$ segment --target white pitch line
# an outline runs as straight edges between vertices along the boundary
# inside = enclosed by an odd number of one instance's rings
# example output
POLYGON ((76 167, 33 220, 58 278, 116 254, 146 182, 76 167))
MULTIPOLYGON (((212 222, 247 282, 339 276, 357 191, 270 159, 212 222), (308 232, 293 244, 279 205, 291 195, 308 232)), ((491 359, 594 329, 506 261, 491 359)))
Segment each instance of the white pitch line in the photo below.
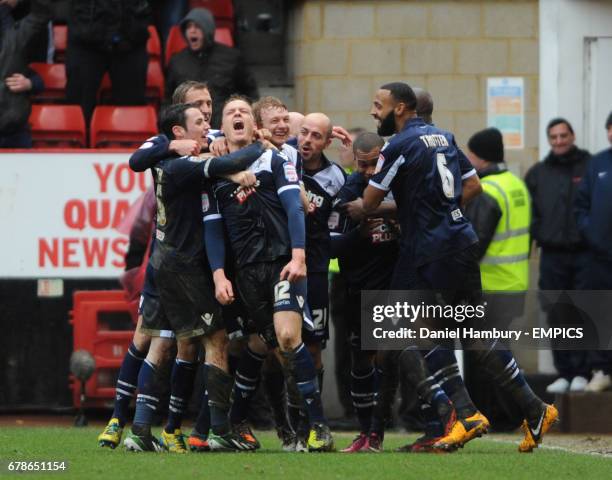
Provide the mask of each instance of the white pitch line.
MULTIPOLYGON (((591 456, 598 456, 608 458, 612 458, 612 453, 590 452, 586 452, 573 450, 565 447, 544 444, 540 444, 538 448, 540 449, 544 449, 562 451, 568 453, 591 456)), ((507 440, 496 438, 489 436, 483 440, 487 440, 499 443, 512 444, 517 445, 521 442, 517 441, 507 440)))

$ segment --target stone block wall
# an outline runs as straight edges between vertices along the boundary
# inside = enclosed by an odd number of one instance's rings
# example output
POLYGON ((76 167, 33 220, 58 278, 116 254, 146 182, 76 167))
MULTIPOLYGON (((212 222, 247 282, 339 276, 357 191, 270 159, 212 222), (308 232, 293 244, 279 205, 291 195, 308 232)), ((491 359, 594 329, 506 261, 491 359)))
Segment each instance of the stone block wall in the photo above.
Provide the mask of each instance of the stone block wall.
POLYGON ((288 60, 295 82, 295 109, 305 112, 324 111, 337 123, 349 127, 360 126, 374 130, 374 122, 368 115, 372 95, 382 83, 397 80, 428 89, 435 98, 434 120, 439 126, 454 132, 460 144, 464 146, 471 134, 486 126, 486 78, 492 76, 522 76, 525 82, 525 148, 521 150, 507 150, 507 155, 511 168, 522 174, 537 160, 538 134, 538 0, 388 1, 303 0, 293 2, 289 34, 288 60))

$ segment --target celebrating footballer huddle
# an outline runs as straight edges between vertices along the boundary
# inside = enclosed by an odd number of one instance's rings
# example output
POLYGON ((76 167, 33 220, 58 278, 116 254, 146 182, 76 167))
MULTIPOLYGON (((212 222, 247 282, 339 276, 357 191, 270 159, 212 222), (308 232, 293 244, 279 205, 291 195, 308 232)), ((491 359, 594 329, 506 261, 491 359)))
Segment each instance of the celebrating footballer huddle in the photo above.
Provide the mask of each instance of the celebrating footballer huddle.
MULTIPOLYGON (((472 402, 459 372, 452 345, 442 340, 424 346, 407 339, 403 351, 366 351, 361 348, 361 292, 365 290, 414 290, 430 292, 432 302, 478 304, 482 297, 477 235, 462 208, 482 191, 476 172, 458 147, 452 134, 436 127, 419 110, 419 103, 431 96, 398 81, 380 86, 369 111, 378 123, 377 133, 365 132, 353 138, 321 112, 298 117, 297 130, 292 133, 290 113, 280 100, 268 96, 253 105, 245 97, 231 96, 223 106, 221 131, 210 131, 212 101, 206 84, 188 81, 177 88, 172 103, 160 115, 160 135, 147 140, 130 158, 131 169, 152 171, 157 211, 141 300, 137 330, 120 370, 113 416, 98 438, 99 446, 117 447, 122 441, 127 450, 160 452, 253 451, 261 447, 247 420, 263 371, 283 372, 264 382, 284 452, 328 452, 336 449, 321 399, 323 367, 320 353, 329 337, 329 262, 337 257, 347 290, 345 321, 351 349, 351 395, 361 432, 342 452, 381 452, 389 413, 399 377, 418 394, 427 427, 422 437, 398 450, 405 452, 452 452, 488 432, 489 422, 472 402), (204 353, 204 394, 191 435, 183 435, 181 425, 194 389, 202 348, 204 353), (349 175, 337 164, 328 160, 323 152, 335 138, 354 151, 355 170, 349 175), (235 338, 246 338, 233 376, 228 366, 228 347, 235 338), (160 439, 150 433, 157 411, 169 410, 160 439), (170 389, 169 405, 161 405, 166 389, 170 389), (132 419, 128 407, 135 397, 136 409, 132 419)), ((479 369, 522 411, 524 436, 518 451, 532 452, 558 417, 558 411, 533 394, 511 352, 495 340, 476 339, 462 345, 473 350, 479 369)))

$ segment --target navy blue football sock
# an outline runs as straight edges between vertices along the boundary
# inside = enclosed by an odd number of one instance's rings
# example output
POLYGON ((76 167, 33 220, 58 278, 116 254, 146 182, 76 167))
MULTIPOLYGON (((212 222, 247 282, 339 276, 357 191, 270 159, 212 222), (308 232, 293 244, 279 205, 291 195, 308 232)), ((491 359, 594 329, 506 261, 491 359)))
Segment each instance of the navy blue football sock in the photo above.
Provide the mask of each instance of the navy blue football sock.
POLYGON ((370 431, 372 433, 376 433, 381 439, 384 438, 385 427, 388 421, 390 421, 393 415, 392 411, 399 383, 399 358, 400 352, 396 351, 379 352, 376 359, 376 366, 375 403, 370 431))
POLYGON ((421 412, 425 425, 425 435, 429 437, 438 437, 442 436, 444 432, 442 424, 430 404, 422 403, 421 406, 421 412))
POLYGON ((440 419, 448 418, 449 414, 453 410, 453 406, 450 400, 446 394, 436 382, 434 377, 430 374, 425 360, 422 354, 418 349, 410 347, 405 349, 399 356, 399 362, 402 376, 412 385, 421 399, 426 403, 430 404, 440 419))
POLYGON ((233 391, 233 401, 230 412, 230 420, 232 425, 240 423, 246 419, 252 398, 257 388, 259 382, 261 370, 265 357, 254 352, 247 346, 242 355, 236 370, 233 391))
POLYGON ((488 351, 478 351, 477 358, 480 365, 488 375, 491 380, 509 394, 510 394, 521 410, 525 418, 531 423, 537 423, 545 406, 541 399, 533 392, 520 370, 516 361, 511 352, 501 345, 496 342, 494 342, 488 351))
POLYGON ((136 402, 136 408, 132 430, 137 434, 142 435, 150 432, 150 427, 155 413, 159 406, 159 397, 157 376, 158 374, 157 368, 146 359, 143 363, 138 376, 138 389, 139 391, 136 402))
POLYGON ((477 410, 473 403, 460 374, 454 353, 446 348, 440 346, 436 346, 424 355, 429 370, 433 375, 437 383, 451 399, 457 411, 458 418, 467 418, 475 414, 477 410))
POLYGON ((184 415, 187 410, 193 389, 198 363, 196 362, 189 362, 176 358, 173 368, 171 379, 171 387, 168 418, 165 430, 168 433, 172 433, 177 429, 181 429, 182 420, 184 415))
POLYGON ((285 389, 285 376, 275 357, 273 357, 275 364, 270 367, 268 362, 264 365, 263 386, 265 391, 266 397, 273 413, 276 428, 288 428, 287 409, 287 401, 285 389))
POLYGON ((211 421, 210 416, 210 412, 208 402, 209 401, 206 387, 205 385, 202 397, 200 408, 193 429, 198 435, 207 437, 209 433, 211 421))
POLYGON ((116 394, 114 406, 113 417, 118 419, 121 426, 124 426, 127 420, 130 401, 134 396, 137 387, 139 372, 147 352, 142 352, 137 349, 132 341, 124 358, 119 373, 116 388, 116 394))
POLYGON ((307 412, 310 425, 317 423, 327 423, 323 411, 320 392, 317 379, 317 372, 308 349, 302 343, 292 351, 288 352, 282 352, 285 358, 303 400, 303 405, 307 412))
POLYGON ((376 370, 372 367, 366 370, 356 369, 351 369, 351 389, 350 393, 360 426, 361 432, 367 433, 371 430, 372 418, 375 402, 375 396, 376 370))
POLYGON ((205 364, 206 376, 206 382, 209 400, 208 401, 210 413, 211 429, 215 435, 225 435, 229 430, 229 422, 228 415, 230 404, 230 398, 232 390, 233 380, 232 376, 212 364, 205 364))

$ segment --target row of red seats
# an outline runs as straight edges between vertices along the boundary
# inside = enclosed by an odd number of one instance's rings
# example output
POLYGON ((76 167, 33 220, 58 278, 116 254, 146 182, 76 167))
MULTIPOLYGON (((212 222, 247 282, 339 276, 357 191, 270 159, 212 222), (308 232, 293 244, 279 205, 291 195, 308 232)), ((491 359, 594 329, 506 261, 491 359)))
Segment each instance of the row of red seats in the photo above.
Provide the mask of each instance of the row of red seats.
MULTIPOLYGON (((61 63, 48 64, 46 63, 33 63, 29 66, 40 75, 44 83, 44 90, 31 98, 34 103, 61 103, 65 102, 67 81, 65 64, 61 63)), ((159 106, 164 96, 165 81, 162 69, 158 60, 150 60, 148 65, 145 94, 147 102, 155 107, 159 106)), ((106 103, 111 95, 111 81, 107 72, 103 78, 98 95, 100 103, 106 103)))
MULTIPOLYGON (((98 106, 94 111, 90 125, 89 144, 90 148, 136 148, 142 144, 145 139, 157 134, 157 115, 155 109, 151 106, 98 106)), ((50 147, 73 148, 87 148, 87 137, 85 121, 80 106, 74 105, 42 105, 34 104, 32 110, 29 121, 31 128, 33 147, 38 148, 50 147)))
MULTIPOLYGON (((164 64, 167 66, 172 55, 182 50, 187 46, 179 26, 175 25, 171 29, 168 36, 164 59, 164 64)), ((65 60, 67 45, 67 25, 53 25, 53 34, 56 62, 64 62, 65 60)), ((151 25, 148 27, 149 33, 149 38, 147 42, 147 51, 151 60, 161 61, 162 54, 161 41, 158 33, 155 27, 151 25)), ((219 43, 232 47, 234 46, 233 29, 229 27, 217 27, 215 34, 215 40, 219 43)))
MULTIPOLYGON (((45 87, 44 91, 33 97, 33 101, 39 103, 60 103, 65 100, 66 78, 66 72, 64 63, 33 63, 29 66, 42 77, 45 87)), ((164 96, 164 76, 160 62, 161 44, 155 27, 149 26, 150 36, 148 44, 149 60, 147 75, 145 95, 148 103, 158 107, 164 96)), ((166 63, 172 54, 176 53, 187 46, 179 29, 176 25, 171 29, 166 54, 166 63)), ((99 100, 104 103, 110 98, 111 82, 108 73, 103 78, 99 94, 99 100)), ((215 32, 217 37, 223 37, 222 43, 234 46, 229 29, 219 29, 215 32)))

